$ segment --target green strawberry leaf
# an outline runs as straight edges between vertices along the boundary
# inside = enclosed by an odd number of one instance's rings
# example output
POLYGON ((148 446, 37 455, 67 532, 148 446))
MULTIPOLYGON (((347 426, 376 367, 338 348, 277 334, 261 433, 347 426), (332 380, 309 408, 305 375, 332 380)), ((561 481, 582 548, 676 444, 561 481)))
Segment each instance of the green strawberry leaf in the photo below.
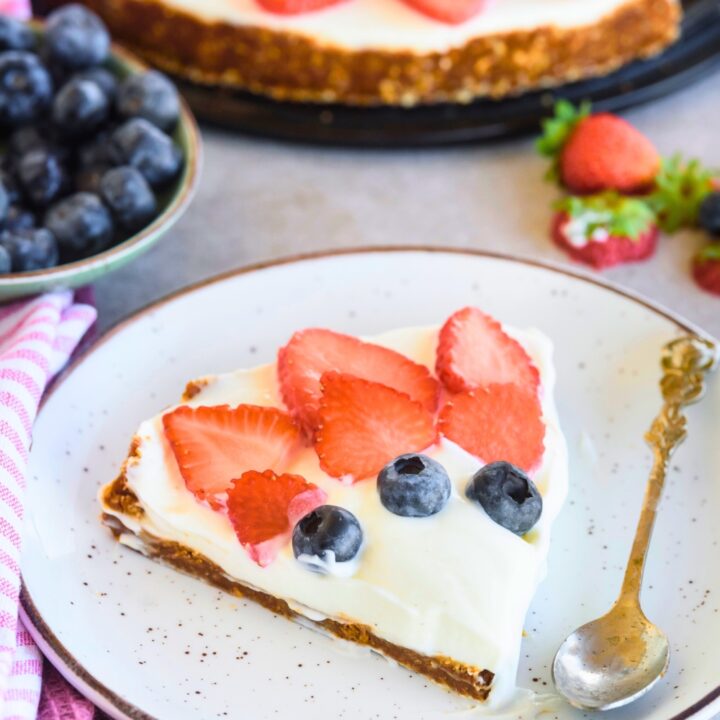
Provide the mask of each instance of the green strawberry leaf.
POLYGON ((701 250, 697 257, 698 260, 702 262, 709 261, 720 261, 720 243, 711 243, 701 250))
POLYGON ((579 122, 590 115, 591 104, 585 101, 577 108, 567 100, 561 99, 555 103, 553 116, 542 120, 542 135, 536 142, 536 149, 541 155, 551 158, 553 162, 545 177, 549 180, 554 182, 558 181, 558 163, 560 154, 569 137, 579 122))
POLYGON ((712 191, 712 179, 718 177, 719 172, 704 168, 698 159, 686 161, 679 154, 664 159, 656 179, 654 190, 644 199, 657 215, 660 227, 669 234, 683 227, 696 226, 699 207, 707 194, 712 191))
POLYGON ((613 236, 637 240, 656 223, 657 219, 652 209, 643 199, 623 196, 613 191, 588 196, 567 196, 555 203, 555 209, 566 213, 571 217, 582 222, 585 235, 589 240, 597 230, 602 230, 613 236))

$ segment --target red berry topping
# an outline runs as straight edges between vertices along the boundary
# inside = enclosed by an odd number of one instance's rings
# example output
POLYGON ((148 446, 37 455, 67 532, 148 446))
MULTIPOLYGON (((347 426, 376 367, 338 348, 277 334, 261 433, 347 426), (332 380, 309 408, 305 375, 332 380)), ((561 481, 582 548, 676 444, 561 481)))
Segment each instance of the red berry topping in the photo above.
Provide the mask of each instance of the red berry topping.
POLYGON ((512 384, 494 384, 452 397, 442 409, 439 420, 439 430, 443 435, 486 463, 506 461, 529 473, 539 465, 544 451, 545 426, 542 420, 542 410, 537 394, 512 384))
POLYGON ((299 432, 289 415, 275 408, 241 405, 235 408, 225 405, 208 407, 181 406, 163 416, 164 431, 187 487, 200 500, 208 499, 212 501, 214 496, 227 490, 233 480, 249 470, 263 471, 270 469, 282 471, 294 450, 300 446, 299 432))
POLYGON ((377 345, 363 342, 354 337, 322 329, 308 329, 294 334, 289 343, 278 352, 278 375, 283 399, 292 414, 297 417, 310 437, 318 425, 321 392, 320 379, 324 372, 335 371, 384 385, 406 394, 432 412, 437 408, 438 384, 426 367, 413 362, 399 353, 377 345))
POLYGON ((464 392, 492 383, 512 383, 535 393, 539 385, 539 374, 523 347, 505 333, 498 322, 475 307, 467 307, 455 313, 446 321, 439 334, 436 371, 446 388, 453 393, 464 392))
POLYGON ((405 0, 406 3, 422 13, 436 20, 450 24, 459 24, 468 20, 481 12, 488 5, 487 0, 405 0))
POLYGON ((269 469, 263 472, 249 471, 233 481, 227 497, 227 512, 238 539, 250 556, 252 560, 262 567, 269 565, 283 546, 289 542, 293 528, 300 519, 326 501, 326 493, 300 476, 288 474, 277 475, 269 469))
POLYGON ((634 238, 626 235, 611 234, 603 227, 601 239, 586 238, 585 244, 579 244, 568 230, 572 219, 567 212, 561 211, 553 216, 551 231, 553 241, 573 259, 598 269, 603 269, 623 263, 639 261, 652 257, 657 247, 659 236, 659 230, 656 224, 651 223, 634 238))
POLYGON ((577 194, 587 194, 610 190, 626 193, 636 193, 649 189, 653 184, 661 168, 661 158, 652 143, 634 127, 620 117, 606 113, 591 115, 589 104, 584 103, 577 109, 569 101, 561 100, 556 103, 554 116, 543 121, 543 135, 537 143, 538 150, 544 155, 553 158, 554 164, 549 176, 560 181, 565 187, 577 194))
POLYGON ((404 393, 381 384, 330 371, 321 377, 322 396, 319 414, 320 423, 316 436, 315 445, 321 468, 331 476, 356 481, 376 475, 391 460, 401 454, 421 451, 434 443, 436 439, 433 416, 427 409, 404 393))
POLYGON ((709 246, 713 253, 700 253, 693 263, 693 276, 696 282, 701 288, 710 293, 716 295, 720 295, 720 252, 717 246, 709 246))
POLYGON ((626 121, 614 115, 603 113, 581 120, 570 136, 559 158, 560 173, 563 184, 572 191, 578 193, 592 193, 610 189, 625 193, 641 192, 651 186, 660 168, 660 157, 652 142, 626 121))
POLYGON ((260 5, 266 10, 273 13, 287 15, 292 15, 315 11, 343 2, 345 0, 257 0, 260 5))

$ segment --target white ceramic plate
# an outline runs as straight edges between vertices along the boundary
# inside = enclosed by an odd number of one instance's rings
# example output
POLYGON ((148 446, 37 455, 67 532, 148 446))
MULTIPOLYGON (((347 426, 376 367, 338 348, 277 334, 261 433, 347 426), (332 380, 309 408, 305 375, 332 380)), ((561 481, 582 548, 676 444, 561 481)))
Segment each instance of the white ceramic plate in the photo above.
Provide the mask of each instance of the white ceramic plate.
MULTIPOLYGON (((536 325, 554 340, 559 378, 558 405, 571 452, 571 494, 556 529, 548 578, 540 589, 527 620, 519 683, 540 692, 551 690, 548 666, 559 642, 571 629, 606 610, 617 591, 651 459, 642 437, 658 407, 659 347, 682 331, 684 323, 640 300, 566 272, 505 258, 466 253, 388 250, 315 257, 242 271, 181 293, 125 321, 84 356, 53 390, 37 421, 29 475, 27 524, 23 559, 24 613, 36 638, 68 677, 113 717, 203 720, 213 718, 369 719, 434 720, 465 711, 472 705, 366 652, 350 652, 340 644, 154 563, 116 544, 98 521, 97 488, 116 474, 138 422, 177 400, 188 378, 269 361, 294 330, 315 324, 368 336, 400 326, 441 322, 452 310, 473 303, 517 327, 536 325)), ((624 720, 674 720, 711 717, 720 691, 720 449, 717 440, 720 382, 713 382, 705 402, 690 409, 690 438, 675 456, 649 562, 644 600, 647 612, 670 636, 673 654, 669 674, 649 696, 612 716, 624 720)), ((553 717, 572 720, 583 715, 560 704, 553 717)))

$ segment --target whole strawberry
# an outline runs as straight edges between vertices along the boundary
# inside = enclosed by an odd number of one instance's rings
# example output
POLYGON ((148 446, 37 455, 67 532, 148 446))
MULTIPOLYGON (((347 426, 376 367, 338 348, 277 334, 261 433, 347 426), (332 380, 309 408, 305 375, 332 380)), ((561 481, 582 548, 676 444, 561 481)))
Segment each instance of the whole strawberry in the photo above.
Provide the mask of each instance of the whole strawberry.
POLYGON ((539 151, 555 161, 550 175, 575 194, 588 194, 611 190, 629 194, 639 193, 650 189, 661 166, 661 158, 653 145, 644 135, 622 118, 608 113, 591 115, 589 105, 585 104, 576 110, 568 101, 558 101, 554 117, 543 122, 544 133, 537 145, 539 151))
POLYGON ((716 244, 710 244, 696 256, 693 262, 692 273, 697 284, 706 291, 712 294, 720 296, 720 245, 716 244))
POLYGON ((633 198, 626 198, 613 193, 605 193, 587 197, 567 197, 557 203, 551 229, 552 238, 556 244, 575 260, 599 269, 607 268, 621 263, 641 260, 650 257, 656 249, 659 231, 654 214, 643 201, 633 198))

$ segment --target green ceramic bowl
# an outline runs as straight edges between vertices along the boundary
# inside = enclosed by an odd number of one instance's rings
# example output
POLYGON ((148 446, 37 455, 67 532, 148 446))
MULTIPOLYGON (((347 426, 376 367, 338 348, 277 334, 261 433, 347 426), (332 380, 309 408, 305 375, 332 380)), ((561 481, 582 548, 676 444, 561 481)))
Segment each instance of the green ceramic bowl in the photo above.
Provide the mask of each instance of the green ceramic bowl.
MULTIPOLYGON (((173 136, 183 152, 185 160, 182 173, 174 183, 158 195, 159 214, 152 223, 126 240, 100 253, 84 259, 64 264, 51 269, 0 275, 0 302, 53 290, 78 287, 92 282, 105 274, 117 269, 146 251, 170 229, 186 210, 196 189, 201 163, 202 149, 199 131, 194 118, 185 102, 181 100, 180 120, 173 136)), ((122 77, 145 70, 147 66, 127 51, 114 44, 107 67, 122 77)))

